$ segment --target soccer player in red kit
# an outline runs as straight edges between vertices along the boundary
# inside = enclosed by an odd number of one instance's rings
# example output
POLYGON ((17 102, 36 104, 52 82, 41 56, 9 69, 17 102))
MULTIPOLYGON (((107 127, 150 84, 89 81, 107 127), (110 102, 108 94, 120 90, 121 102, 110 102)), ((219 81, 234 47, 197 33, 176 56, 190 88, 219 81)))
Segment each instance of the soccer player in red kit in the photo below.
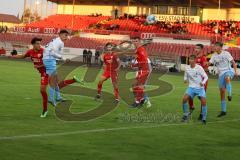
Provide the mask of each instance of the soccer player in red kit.
MULTIPOLYGON (((130 106, 133 108, 141 107, 147 100, 143 97, 145 96, 144 93, 145 84, 146 84, 151 72, 151 69, 149 65, 149 61, 146 49, 144 47, 141 43, 139 38, 137 37, 132 41, 136 49, 137 50, 128 51, 124 52, 119 52, 119 54, 128 54, 135 55, 137 62, 137 67, 138 69, 136 78, 134 83, 132 86, 133 93, 135 97, 135 102, 130 106)), ((121 44, 124 45, 124 42, 121 44)))
MULTIPOLYGON (((206 73, 208 70, 208 62, 207 58, 203 53, 203 51, 204 45, 200 44, 196 44, 195 48, 195 52, 197 57, 196 58, 196 64, 200 65, 201 66, 202 66, 206 73)), ((193 99, 189 99, 190 114, 192 113, 195 108, 194 107, 193 99)), ((207 81, 204 86, 205 92, 206 92, 208 84, 208 81, 207 81)), ((202 115, 201 113, 203 112, 200 112, 199 119, 200 120, 202 120, 202 115)), ((202 106, 201 105, 201 109, 202 111, 202 106)))
MULTIPOLYGON (((41 82, 40 91, 42 96, 43 102, 43 111, 41 115, 41 119, 42 118, 46 117, 48 112, 47 109, 48 98, 46 90, 48 85, 49 79, 47 73, 46 75, 46 70, 43 64, 43 59, 42 61, 43 53, 44 48, 41 48, 41 43, 42 39, 40 38, 36 38, 36 37, 32 39, 31 44, 33 45, 33 49, 28 50, 25 54, 19 55, 11 56, 11 58, 23 59, 29 57, 30 57, 34 65, 34 69, 35 68, 39 71, 41 78, 41 82)), ((75 76, 74 78, 70 80, 66 80, 59 83, 59 87, 62 88, 77 81, 78 80, 75 76)))
POLYGON ((113 50, 116 45, 112 43, 108 43, 105 45, 105 49, 106 51, 101 56, 101 60, 103 61, 104 65, 104 71, 98 83, 98 93, 96 97, 96 99, 100 99, 101 97, 102 86, 104 82, 110 78, 111 78, 113 87, 114 89, 115 101, 117 104, 120 100, 119 97, 118 80, 118 72, 121 66, 120 60, 119 59, 115 52, 113 52, 113 50))

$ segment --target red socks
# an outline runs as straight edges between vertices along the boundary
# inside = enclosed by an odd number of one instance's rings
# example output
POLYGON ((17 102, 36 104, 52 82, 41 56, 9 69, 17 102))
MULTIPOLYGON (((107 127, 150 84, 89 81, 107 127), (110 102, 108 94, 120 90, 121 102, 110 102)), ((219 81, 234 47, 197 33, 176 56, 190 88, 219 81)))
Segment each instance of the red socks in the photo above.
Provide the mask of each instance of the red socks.
POLYGON ((58 84, 59 88, 60 89, 61 89, 67 86, 76 82, 74 79, 70 79, 72 80, 66 80, 62 81, 58 84))
POLYGON ((102 83, 99 82, 98 85, 98 94, 101 94, 102 87, 102 83))
POLYGON ((114 89, 114 94, 116 99, 119 99, 119 89, 117 88, 114 89))
POLYGON ((133 92, 135 96, 135 100, 139 102, 144 98, 144 89, 140 87, 133 87, 133 92))
POLYGON ((190 98, 188 102, 189 104, 190 109, 193 109, 194 107, 193 100, 190 98))
POLYGON ((42 98, 43 102, 43 110, 44 112, 47 111, 48 96, 46 92, 47 91, 41 91, 42 98))

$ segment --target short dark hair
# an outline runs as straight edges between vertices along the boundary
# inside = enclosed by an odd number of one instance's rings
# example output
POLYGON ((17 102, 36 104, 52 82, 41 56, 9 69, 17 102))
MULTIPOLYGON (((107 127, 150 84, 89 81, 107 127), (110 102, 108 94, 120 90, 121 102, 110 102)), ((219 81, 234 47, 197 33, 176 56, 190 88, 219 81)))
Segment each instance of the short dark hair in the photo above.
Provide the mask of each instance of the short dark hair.
POLYGON ((202 44, 196 44, 196 46, 200 47, 202 50, 204 47, 204 45, 202 44))
POLYGON ((59 34, 70 34, 69 31, 65 30, 67 29, 63 29, 61 30, 60 30, 59 34))
POLYGON ((216 41, 215 46, 218 46, 223 47, 223 43, 221 42, 217 42, 216 41))
POLYGON ((40 41, 41 43, 42 39, 43 38, 34 37, 31 41, 31 43, 32 45, 36 43, 38 41, 40 41))
POLYGON ((193 55, 193 54, 189 56, 189 59, 196 59, 196 55, 193 55))

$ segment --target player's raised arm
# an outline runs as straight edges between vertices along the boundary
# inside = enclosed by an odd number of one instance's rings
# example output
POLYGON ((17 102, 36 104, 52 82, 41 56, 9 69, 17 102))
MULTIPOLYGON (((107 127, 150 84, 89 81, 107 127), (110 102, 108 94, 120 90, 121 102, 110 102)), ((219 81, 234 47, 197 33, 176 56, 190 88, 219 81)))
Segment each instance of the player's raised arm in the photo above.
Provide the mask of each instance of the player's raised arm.
POLYGON ((22 59, 26 58, 27 57, 26 54, 27 53, 23 54, 9 56, 9 58, 22 59))
POLYGON ((22 54, 9 56, 9 58, 22 59, 29 57, 30 57, 30 54, 28 50, 26 53, 22 54))

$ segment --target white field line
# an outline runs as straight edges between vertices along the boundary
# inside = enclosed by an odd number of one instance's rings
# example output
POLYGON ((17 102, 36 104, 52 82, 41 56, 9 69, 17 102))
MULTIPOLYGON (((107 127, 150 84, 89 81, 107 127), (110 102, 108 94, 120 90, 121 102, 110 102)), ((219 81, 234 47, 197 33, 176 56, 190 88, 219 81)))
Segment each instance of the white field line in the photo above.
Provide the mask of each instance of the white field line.
MULTIPOLYGON (((97 133, 113 131, 125 130, 134 129, 141 129, 154 128, 172 126, 184 126, 198 124, 196 123, 176 123, 174 124, 163 124, 147 126, 143 126, 127 127, 109 128, 96 129, 84 130, 73 131, 69 132, 51 133, 35 134, 21 135, 0 137, 0 141, 7 140, 13 140, 24 139, 33 138, 50 137, 61 136, 74 135, 88 133, 97 133)), ((240 121, 240 119, 235 119, 233 120, 228 120, 218 121, 208 122, 206 126, 207 128, 208 124, 222 123, 231 122, 236 122, 240 121)))

